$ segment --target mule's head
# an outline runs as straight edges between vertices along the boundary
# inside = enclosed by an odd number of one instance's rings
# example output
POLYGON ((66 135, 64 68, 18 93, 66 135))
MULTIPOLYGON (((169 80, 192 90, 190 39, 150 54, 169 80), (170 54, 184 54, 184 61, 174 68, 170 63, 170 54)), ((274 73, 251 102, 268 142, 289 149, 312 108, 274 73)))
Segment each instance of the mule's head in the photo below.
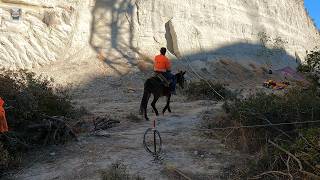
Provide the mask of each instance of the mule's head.
POLYGON ((185 80, 184 76, 186 73, 186 71, 181 71, 175 75, 177 82, 178 85, 183 89, 184 89, 185 80))

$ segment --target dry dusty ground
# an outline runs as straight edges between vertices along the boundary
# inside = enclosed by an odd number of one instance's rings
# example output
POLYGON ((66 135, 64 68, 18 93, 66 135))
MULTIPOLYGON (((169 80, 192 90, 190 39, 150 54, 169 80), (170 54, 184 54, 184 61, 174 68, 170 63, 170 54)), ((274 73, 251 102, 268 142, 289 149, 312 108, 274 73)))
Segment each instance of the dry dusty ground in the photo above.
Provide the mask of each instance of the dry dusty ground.
POLYGON ((221 179, 223 170, 229 168, 236 161, 242 159, 239 153, 230 151, 217 140, 203 138, 195 129, 199 123, 199 116, 206 108, 207 104, 214 110, 219 109, 220 104, 212 102, 196 101, 198 102, 176 102, 172 104, 175 111, 173 114, 158 118, 158 129, 162 133, 163 143, 163 152, 161 156, 162 161, 154 161, 154 158, 145 151, 142 145, 142 139, 144 131, 151 126, 151 122, 131 123, 131 127, 119 127, 112 129, 110 138, 85 135, 80 138, 79 142, 71 143, 66 146, 55 147, 33 154, 33 159, 36 161, 31 163, 25 168, 13 176, 14 179, 99 179, 101 171, 105 170, 114 162, 121 161, 128 166, 130 174, 139 175, 148 179, 169 179, 163 172, 164 168, 173 166, 192 177, 203 177, 200 179, 221 179), (49 155, 54 152, 54 156, 49 155))

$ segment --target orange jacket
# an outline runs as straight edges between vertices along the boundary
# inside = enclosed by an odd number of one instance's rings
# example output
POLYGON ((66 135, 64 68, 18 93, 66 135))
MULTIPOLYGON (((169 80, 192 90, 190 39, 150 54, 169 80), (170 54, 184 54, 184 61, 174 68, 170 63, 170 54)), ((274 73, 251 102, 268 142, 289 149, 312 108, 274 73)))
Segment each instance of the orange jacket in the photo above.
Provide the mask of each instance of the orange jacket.
POLYGON ((3 133, 8 131, 8 127, 5 115, 4 107, 3 109, 4 102, 0 96, 0 133, 3 133))
POLYGON ((155 57, 154 64, 154 71, 161 72, 165 72, 169 70, 171 70, 171 64, 169 60, 166 56, 162 55, 159 55, 155 57))

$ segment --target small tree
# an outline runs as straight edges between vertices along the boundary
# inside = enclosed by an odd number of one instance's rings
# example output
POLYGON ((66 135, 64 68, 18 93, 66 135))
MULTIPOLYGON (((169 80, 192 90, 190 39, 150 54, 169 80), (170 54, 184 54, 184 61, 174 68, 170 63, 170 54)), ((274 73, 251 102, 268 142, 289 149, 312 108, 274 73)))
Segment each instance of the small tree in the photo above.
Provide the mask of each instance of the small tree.
POLYGON ((259 40, 261 45, 261 47, 257 54, 257 56, 268 58, 266 63, 269 68, 272 66, 271 59, 273 59, 275 57, 283 55, 285 52, 285 46, 288 42, 279 36, 278 36, 274 38, 270 37, 266 32, 259 32, 258 35, 259 40))
POLYGON ((319 50, 317 46, 316 48, 315 48, 316 50, 310 52, 307 56, 304 63, 300 65, 299 64, 298 71, 306 73, 309 73, 313 79, 319 82, 320 78, 320 48, 319 50))

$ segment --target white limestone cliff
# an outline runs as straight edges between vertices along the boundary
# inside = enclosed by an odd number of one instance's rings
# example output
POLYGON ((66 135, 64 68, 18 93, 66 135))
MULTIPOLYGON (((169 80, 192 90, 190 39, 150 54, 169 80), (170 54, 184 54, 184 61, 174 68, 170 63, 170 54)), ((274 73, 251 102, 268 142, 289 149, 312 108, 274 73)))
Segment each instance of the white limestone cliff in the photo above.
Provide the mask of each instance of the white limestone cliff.
POLYGON ((134 66, 139 56, 144 55, 152 57, 158 50, 162 46, 168 47, 171 53, 179 58, 188 59, 196 63, 213 60, 223 57, 246 63, 253 61, 263 64, 267 59, 277 66, 296 65, 296 55, 303 59, 307 50, 312 50, 315 46, 319 46, 320 38, 319 32, 306 12, 302 0, 196 0, 96 0, 69 0, 65 1, 59 0, 0 0, 0 61, 1 67, 14 68, 31 68, 57 62, 82 59, 92 52, 101 53, 112 62, 122 61, 134 66), (273 39, 280 37, 287 42, 283 46, 287 54, 265 58, 257 55, 261 49, 258 33, 262 32, 273 39), (12 8, 21 8, 22 12, 20 21, 12 20, 10 12, 12 8))

